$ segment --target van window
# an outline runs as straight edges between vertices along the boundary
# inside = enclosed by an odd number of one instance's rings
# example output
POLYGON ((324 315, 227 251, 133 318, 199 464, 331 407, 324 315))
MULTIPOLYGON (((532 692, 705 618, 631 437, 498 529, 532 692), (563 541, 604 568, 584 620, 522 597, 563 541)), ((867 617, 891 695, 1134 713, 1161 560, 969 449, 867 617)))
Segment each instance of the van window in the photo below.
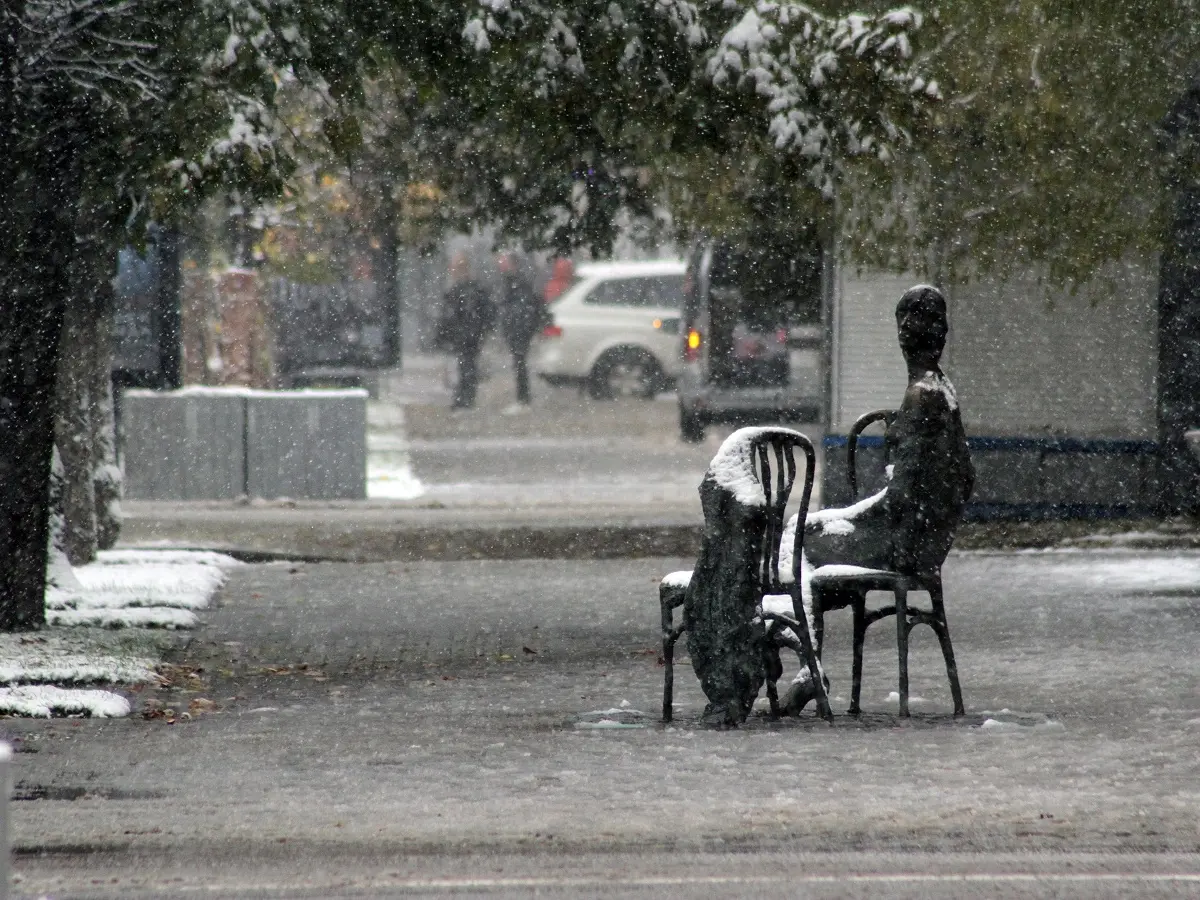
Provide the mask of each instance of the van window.
POLYGON ((590 304, 632 307, 664 307, 676 309, 681 307, 683 300, 683 287, 684 277, 680 276, 631 277, 600 282, 587 295, 584 302, 590 304))

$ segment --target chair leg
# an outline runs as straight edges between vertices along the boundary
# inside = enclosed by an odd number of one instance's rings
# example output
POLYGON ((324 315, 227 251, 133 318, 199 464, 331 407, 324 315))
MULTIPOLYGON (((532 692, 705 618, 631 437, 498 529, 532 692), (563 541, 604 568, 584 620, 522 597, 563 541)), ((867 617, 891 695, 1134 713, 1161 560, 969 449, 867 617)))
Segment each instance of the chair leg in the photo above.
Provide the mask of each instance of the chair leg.
POLYGON ((801 609, 801 615, 798 620, 800 626, 798 630, 808 670, 815 686, 817 707, 819 714, 831 724, 833 723, 833 715, 829 702, 828 694, 822 677, 821 671, 803 610, 801 609))
POLYGON ((899 717, 909 717, 909 684, 908 661, 908 647, 909 627, 907 609, 907 591, 903 588, 896 588, 894 592, 896 604, 897 637, 899 669, 899 717))
POLYGON ((938 625, 935 629, 944 657, 954 705, 954 716, 959 717, 966 715, 952 645, 945 613, 941 585, 938 583, 930 586, 931 607, 938 625))
POLYGON ((770 714, 772 719, 776 719, 780 718, 780 713, 777 688, 776 682, 768 677, 767 682, 767 692, 770 708, 770 714))
POLYGON ((667 723, 672 722, 673 712, 673 650, 675 642, 668 631, 663 638, 664 682, 662 710, 662 722, 667 723))
POLYGON ((853 657, 851 703, 848 713, 856 716, 861 713, 860 701, 861 697, 863 653, 867 623, 866 625, 865 593, 860 592, 855 597, 853 604, 853 657))
POLYGON ((812 599, 812 609, 814 625, 815 652, 818 660, 822 658, 824 630, 824 618, 820 595, 820 591, 814 591, 812 599))
POLYGON ((662 652, 664 667, 663 713, 662 718, 664 723, 670 723, 673 715, 673 650, 677 638, 675 634, 673 593, 665 586, 660 586, 660 610, 662 641, 662 652))

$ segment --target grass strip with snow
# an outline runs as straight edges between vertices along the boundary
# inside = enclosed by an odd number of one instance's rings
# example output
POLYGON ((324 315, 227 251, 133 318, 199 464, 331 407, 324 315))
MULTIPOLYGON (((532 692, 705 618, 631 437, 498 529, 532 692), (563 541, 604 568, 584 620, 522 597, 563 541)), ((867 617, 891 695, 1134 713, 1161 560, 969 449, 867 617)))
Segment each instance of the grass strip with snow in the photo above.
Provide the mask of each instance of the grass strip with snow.
POLYGON ((0 715, 116 717, 130 714, 130 703, 118 693, 79 685, 152 683, 157 680, 156 667, 173 641, 168 632, 197 625, 196 610, 206 608, 230 568, 241 564, 231 557, 207 551, 151 550, 102 551, 95 563, 74 569, 59 567, 46 591, 47 628, 31 634, 0 634, 0 685, 0 715))
POLYGON ((49 588, 46 594, 47 622, 56 626, 90 626, 120 628, 141 627, 171 629, 193 628, 197 621, 194 610, 206 608, 212 596, 225 580, 227 569, 240 564, 230 557, 207 551, 147 550, 102 551, 95 563, 72 570, 74 578, 49 588))

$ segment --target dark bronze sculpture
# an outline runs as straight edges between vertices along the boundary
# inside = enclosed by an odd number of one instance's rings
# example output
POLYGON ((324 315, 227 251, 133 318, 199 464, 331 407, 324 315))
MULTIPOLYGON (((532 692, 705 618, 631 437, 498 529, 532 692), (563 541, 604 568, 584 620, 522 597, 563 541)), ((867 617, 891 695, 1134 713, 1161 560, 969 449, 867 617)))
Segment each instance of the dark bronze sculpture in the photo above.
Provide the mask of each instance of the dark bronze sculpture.
POLYGON ((807 520, 803 549, 811 565, 846 564, 891 570, 907 574, 922 574, 938 570, 950 549, 962 510, 971 493, 974 475, 954 388, 938 366, 949 329, 944 295, 934 287, 920 285, 905 291, 896 308, 899 343, 908 369, 908 384, 901 406, 886 428, 885 453, 890 465, 890 478, 884 491, 843 510, 825 510, 807 520))
MULTIPOLYGON (((908 370, 908 384, 900 409, 889 418, 885 439, 889 469, 887 486, 873 496, 844 509, 830 509, 811 515, 803 526, 804 571, 827 565, 855 566, 917 576, 936 575, 951 546, 962 509, 971 492, 974 476, 954 389, 938 365, 949 331, 945 298, 936 288, 920 285, 905 292, 896 308, 898 337, 908 370)), ((735 724, 746 716, 763 682, 779 676, 764 667, 762 617, 753 615, 762 593, 756 574, 767 530, 761 500, 749 504, 714 469, 728 463, 724 446, 701 487, 706 523, 705 544, 691 582, 663 590, 681 594, 693 667, 710 702, 704 718, 714 723, 735 724)), ((817 694, 812 678, 798 677, 784 706, 796 712, 817 694)), ((795 531, 784 532, 778 568, 801 572, 791 561, 795 531)), ((850 604, 854 597, 824 590, 818 613, 850 604)), ((803 585, 804 605, 811 608, 812 596, 807 583, 803 585)), ((804 622, 804 611, 795 608, 796 618, 804 622)))
MULTIPOLYGON (((879 412, 863 417, 851 432, 850 448, 860 425, 882 416, 887 424, 884 444, 888 466, 886 487, 874 495, 843 509, 825 509, 806 518, 803 546, 805 573, 820 572, 822 566, 851 566, 914 577, 913 583, 930 592, 933 611, 925 613, 914 608, 905 614, 901 646, 901 715, 907 715, 907 634, 913 623, 924 622, 933 626, 941 642, 954 695, 956 715, 962 713, 962 701, 941 596, 940 568, 950 549, 961 514, 975 481, 955 389, 938 366, 949 329, 945 297, 936 288, 921 284, 906 291, 895 308, 899 341, 908 371, 908 385, 900 408, 894 413, 879 412)), ((854 681, 851 712, 857 712, 860 688, 866 583, 854 577, 824 577, 820 590, 815 592, 807 574, 804 597, 815 606, 817 652, 821 644, 824 612, 854 606, 856 621, 854 681)), ((802 671, 789 690, 783 706, 796 713, 817 695, 802 671)), ((851 460, 851 485, 855 482, 851 460)))

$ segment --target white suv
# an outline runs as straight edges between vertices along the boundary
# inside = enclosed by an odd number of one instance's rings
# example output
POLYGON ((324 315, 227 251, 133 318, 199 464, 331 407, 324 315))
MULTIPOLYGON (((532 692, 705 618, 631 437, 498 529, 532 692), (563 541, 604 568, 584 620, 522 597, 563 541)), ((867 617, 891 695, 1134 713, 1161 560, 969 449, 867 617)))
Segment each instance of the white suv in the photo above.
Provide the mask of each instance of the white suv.
POLYGON ((536 342, 531 369, 550 384, 583 386, 597 399, 631 396, 649 398, 673 385, 683 364, 680 355, 680 321, 686 265, 681 261, 595 263, 579 265, 574 283, 550 306, 553 322, 536 342))

